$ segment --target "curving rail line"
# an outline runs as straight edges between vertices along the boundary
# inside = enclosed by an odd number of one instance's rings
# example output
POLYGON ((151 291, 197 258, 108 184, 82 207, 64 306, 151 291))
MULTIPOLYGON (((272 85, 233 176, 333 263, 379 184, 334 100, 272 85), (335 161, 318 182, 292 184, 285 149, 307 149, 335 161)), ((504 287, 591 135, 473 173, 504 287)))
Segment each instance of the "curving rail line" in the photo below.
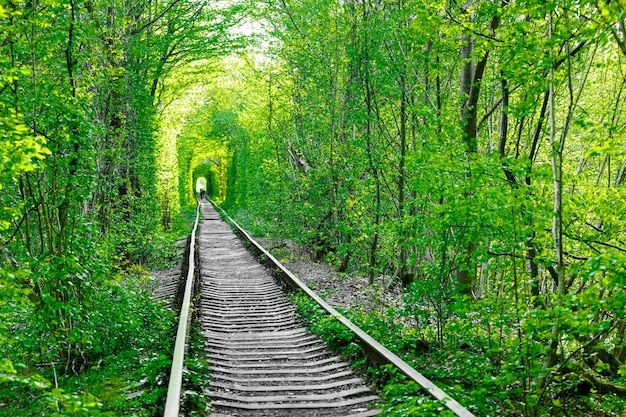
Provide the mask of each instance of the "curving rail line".
MULTIPOLYGON (((310 334, 295 318, 294 308, 287 302, 282 290, 271 275, 248 251, 230 227, 222 221, 217 211, 206 202, 199 205, 204 219, 199 229, 198 241, 201 288, 200 306, 202 331, 207 339, 206 352, 211 368, 211 381, 208 393, 213 408, 210 417, 237 416, 293 416, 297 415, 363 417, 378 415, 382 410, 371 409, 369 403, 377 398, 369 392, 362 380, 355 377, 347 364, 332 354, 318 338, 310 334)), ((224 212, 215 205, 235 228, 236 232, 267 258, 279 272, 285 284, 302 290, 355 334, 374 362, 392 364, 416 382, 458 416, 469 417, 473 415, 435 385, 340 314, 301 282, 224 212)), ((165 417, 179 416, 180 386, 174 386, 173 393, 168 392, 168 405, 172 396, 176 406, 166 407, 165 417)), ((189 265, 192 272, 194 251, 192 246, 189 265)), ((194 274, 190 272, 187 279, 188 287, 194 274)), ((181 323, 188 314, 188 304, 186 314, 181 313, 181 323)))

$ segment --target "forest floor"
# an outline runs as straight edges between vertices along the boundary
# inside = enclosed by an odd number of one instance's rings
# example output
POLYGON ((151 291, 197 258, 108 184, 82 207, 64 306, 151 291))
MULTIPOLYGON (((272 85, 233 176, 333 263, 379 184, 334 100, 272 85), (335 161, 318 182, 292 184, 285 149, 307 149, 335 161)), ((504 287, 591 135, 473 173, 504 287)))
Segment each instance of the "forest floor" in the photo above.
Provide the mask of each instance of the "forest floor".
POLYGON ((394 308, 399 309, 403 307, 403 300, 400 286, 388 286, 385 279, 380 279, 373 285, 368 285, 368 277, 338 272, 325 263, 312 261, 311 253, 288 239, 264 238, 256 238, 257 242, 269 251, 288 269, 332 306, 341 309, 346 309, 358 307, 366 313, 378 309, 394 308))
POLYGON ((147 284, 148 289, 153 296, 154 299, 163 301, 168 308, 173 308, 172 304, 181 276, 181 270, 187 246, 187 239, 180 239, 175 243, 177 256, 175 261, 170 269, 162 270, 150 270, 149 273, 151 277, 147 284))

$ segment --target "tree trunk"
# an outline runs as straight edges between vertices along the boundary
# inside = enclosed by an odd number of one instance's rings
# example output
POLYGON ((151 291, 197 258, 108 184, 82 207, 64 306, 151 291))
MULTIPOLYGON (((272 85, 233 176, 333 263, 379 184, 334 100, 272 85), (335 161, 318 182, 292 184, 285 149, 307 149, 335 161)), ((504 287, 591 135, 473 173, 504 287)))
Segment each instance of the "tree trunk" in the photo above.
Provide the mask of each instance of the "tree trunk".
MULTIPOLYGON (((381 180, 377 162, 374 160, 372 137, 372 118, 375 114, 372 105, 373 95, 371 87, 370 72, 369 38, 366 31, 364 41, 363 66, 363 85, 365 89, 366 119, 366 128, 365 132, 366 146, 366 151, 368 159, 368 163, 375 182, 374 209, 374 230, 369 249, 368 281, 369 285, 374 283, 377 270, 377 256, 379 237, 379 229, 381 218, 381 180)), ((363 25, 367 26, 368 19, 367 0, 362 0, 363 21, 363 25)))
MULTIPOLYGON (((481 88, 481 84, 489 54, 488 49, 475 65, 472 60, 472 55, 475 45, 473 36, 466 31, 462 34, 461 58, 464 63, 461 69, 460 83, 461 87, 461 124, 463 131, 463 140, 466 147, 465 151, 469 155, 478 151, 477 128, 477 106, 481 88)), ((474 268, 472 264, 472 257, 476 243, 470 238, 463 251, 465 255, 460 267, 457 277, 457 282, 460 294, 471 295, 475 277, 474 268)), ((490 28, 493 34, 500 24, 499 15, 494 15, 491 20, 490 28)))
POLYGON ((398 206, 400 225, 400 231, 398 265, 398 275, 404 287, 411 283, 412 279, 407 269, 408 253, 406 228, 404 224, 405 216, 405 191, 406 175, 405 168, 407 144, 406 141, 406 126, 407 122, 406 111, 406 100, 407 102, 406 91, 407 87, 403 73, 400 77, 401 88, 400 107, 400 130, 399 135, 400 142, 399 146, 400 158, 398 172, 398 206))

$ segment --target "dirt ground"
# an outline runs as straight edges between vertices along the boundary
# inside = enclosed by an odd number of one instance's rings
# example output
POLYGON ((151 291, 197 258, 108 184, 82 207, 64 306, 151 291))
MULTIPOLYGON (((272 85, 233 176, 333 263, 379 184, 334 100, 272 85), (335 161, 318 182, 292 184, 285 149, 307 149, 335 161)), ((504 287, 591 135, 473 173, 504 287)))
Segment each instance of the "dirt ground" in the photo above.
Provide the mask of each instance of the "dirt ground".
POLYGON ((379 282, 369 287, 367 277, 351 274, 339 273, 326 264, 312 261, 311 253, 304 248, 300 247, 290 240, 269 238, 258 238, 257 241, 274 255, 288 269, 332 306, 336 308, 351 308, 358 307, 366 311, 371 311, 377 309, 402 308, 402 295, 399 287, 388 288, 379 282))

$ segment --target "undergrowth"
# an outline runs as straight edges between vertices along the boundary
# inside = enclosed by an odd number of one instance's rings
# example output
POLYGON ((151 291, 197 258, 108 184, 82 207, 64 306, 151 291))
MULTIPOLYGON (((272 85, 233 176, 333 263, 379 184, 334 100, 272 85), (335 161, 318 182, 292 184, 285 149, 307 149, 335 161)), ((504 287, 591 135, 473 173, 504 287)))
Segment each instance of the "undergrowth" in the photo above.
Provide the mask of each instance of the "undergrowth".
MULTIPOLYGON (((377 366, 368 359, 354 334, 334 317, 330 316, 317 304, 301 292, 291 295, 291 301, 296 307, 296 312, 314 334, 318 334, 327 345, 351 363, 354 370, 379 392, 380 400, 376 406, 383 410, 385 416, 393 417, 416 416, 428 417, 433 416, 449 417, 455 415, 439 402, 428 397, 421 388, 414 382, 409 380, 394 367, 390 365, 377 366)), ((376 338, 374 329, 363 328, 376 338)), ((386 325, 378 328, 388 333, 390 330, 386 325)))
POLYGON ((119 238, 101 241, 85 240, 62 258, 49 257, 38 261, 30 270, 13 268, 9 264, 0 268, 0 417, 61 416, 107 416, 153 417, 162 415, 174 344, 176 316, 173 311, 151 300, 148 270, 140 265, 142 260, 154 268, 170 267, 177 257, 173 242, 190 231, 190 221, 196 213, 189 211, 177 217, 172 231, 141 242, 119 238), (49 293, 42 291, 35 298, 23 283, 31 281, 44 282, 49 286, 49 293), (143 243, 142 255, 133 261, 127 250, 120 252, 121 242, 130 248, 143 243))
MULTIPOLYGON (((366 313, 356 309, 346 309, 341 311, 346 317, 437 385, 477 416, 521 416, 523 373, 513 362, 494 364, 494 353, 481 342, 483 336, 468 331, 470 324, 459 315, 455 321, 450 323, 447 332, 456 343, 441 345, 426 338, 425 328, 412 328, 402 323, 402 311, 383 309, 366 313)), ((297 312, 312 332, 318 335, 334 350, 348 360, 362 377, 379 392, 380 400, 378 407, 384 410, 384 415, 392 417, 409 416, 454 416, 441 402, 431 399, 416 383, 410 381, 395 368, 389 365, 377 366, 369 361, 352 333, 336 319, 327 315, 325 311, 301 292, 290 296, 297 312)), ((542 415, 587 417, 594 416, 624 416, 626 412, 624 399, 612 394, 593 392, 581 394, 574 383, 565 379, 558 383, 542 407, 542 415)), ((506 358, 498 357, 505 362, 506 358)))
MULTIPOLYGON (((29 362, 27 357, 11 361, 4 359, 0 364, 0 416, 122 416, 151 417, 162 413, 173 344, 175 316, 172 311, 154 303, 141 281, 134 280, 107 284, 108 289, 96 303, 92 312, 95 338, 91 342, 91 349, 84 352, 87 361, 82 371, 67 369, 64 363, 29 362)), ((45 349, 46 344, 30 339, 37 336, 29 327, 30 323, 23 321, 20 329, 14 333, 12 344, 3 344, 11 347, 9 354, 31 348, 45 349)), ((24 317, 29 317, 28 309, 24 307, 24 317)), ((30 357, 39 357, 36 352, 32 352, 30 357)))

